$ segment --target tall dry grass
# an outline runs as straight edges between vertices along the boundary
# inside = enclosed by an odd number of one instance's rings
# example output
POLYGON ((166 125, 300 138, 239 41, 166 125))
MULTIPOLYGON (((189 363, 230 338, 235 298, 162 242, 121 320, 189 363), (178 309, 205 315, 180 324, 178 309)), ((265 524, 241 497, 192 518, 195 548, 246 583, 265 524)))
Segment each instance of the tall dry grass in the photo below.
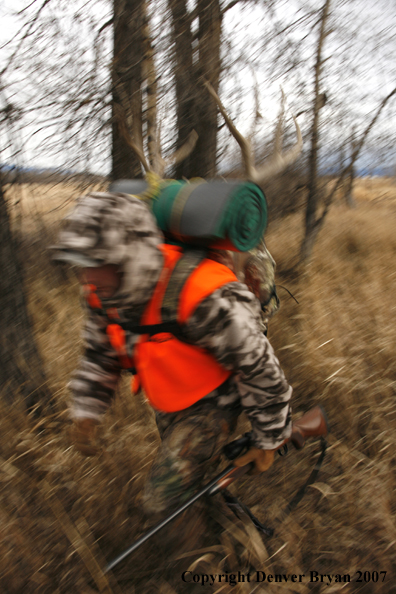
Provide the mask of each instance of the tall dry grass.
MULTIPOLYGON (((269 336, 294 390, 294 409, 296 416, 317 402, 324 404, 332 426, 328 452, 317 483, 307 489, 306 495, 290 516, 284 518, 282 510, 310 472, 318 454, 318 443, 310 442, 302 452, 290 452, 261 477, 242 480, 232 488, 263 522, 275 528, 275 536, 262 542, 248 521, 233 522, 220 510, 216 517, 224 531, 216 545, 208 539, 206 548, 186 553, 171 569, 164 552, 148 543, 109 577, 103 573, 105 558, 109 561, 145 529, 138 501, 158 440, 152 413, 143 400, 130 398, 126 377, 113 407, 105 417, 99 438, 104 451, 94 459, 84 459, 68 445, 67 380, 77 362, 81 345, 79 336, 83 318, 79 305, 78 287, 74 278, 51 268, 42 248, 53 237, 55 218, 36 227, 31 220, 22 223, 33 227, 25 244, 26 276, 30 307, 50 386, 59 406, 53 417, 38 422, 26 418, 18 404, 11 409, 1 406, 0 429, 1 531, 0 535, 1 591, 5 593, 182 592, 181 570, 190 568, 196 573, 243 572, 252 568, 273 574, 306 574, 301 583, 217 584, 217 592, 343 592, 382 593, 395 592, 396 505, 393 494, 396 484, 396 460, 394 448, 396 368, 394 362, 396 332, 394 323, 395 301, 396 206, 393 201, 358 200, 358 208, 352 211, 336 203, 319 238, 311 264, 304 275, 296 276, 296 256, 302 232, 302 218, 300 213, 274 223, 268 232, 268 245, 278 263, 278 283, 287 287, 299 301, 298 306, 281 288, 282 308, 271 324, 269 336), (309 571, 325 574, 349 574, 353 582, 344 584, 309 583, 309 571), (357 572, 387 572, 385 581, 356 583, 357 572)), ((207 586, 198 586, 197 591, 213 591, 207 586)))

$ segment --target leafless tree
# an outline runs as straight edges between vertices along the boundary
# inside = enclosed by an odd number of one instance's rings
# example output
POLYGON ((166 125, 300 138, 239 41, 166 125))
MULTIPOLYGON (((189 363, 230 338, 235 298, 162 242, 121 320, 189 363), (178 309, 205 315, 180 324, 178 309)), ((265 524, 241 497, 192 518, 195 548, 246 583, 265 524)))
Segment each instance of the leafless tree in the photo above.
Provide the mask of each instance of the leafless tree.
POLYGON ((311 255, 315 239, 319 229, 316 215, 319 201, 318 188, 318 161, 319 139, 319 116, 320 110, 324 105, 320 88, 323 63, 323 48, 325 40, 328 34, 327 27, 327 23, 330 7, 330 0, 325 0, 322 10, 316 54, 314 81, 314 99, 312 125, 310 133, 310 137, 311 145, 309 157, 308 188, 308 193, 305 220, 305 234, 301 250, 301 259, 306 260, 311 255))
POLYGON ((135 137, 142 137, 142 93, 143 71, 144 48, 145 6, 145 0, 113 0, 113 56, 111 69, 112 89, 112 164, 111 175, 112 179, 129 178, 138 178, 142 176, 141 166, 134 152, 125 140, 125 135, 120 132, 124 127, 131 128, 135 137))
POLYGON ((0 396, 2 400, 10 404, 21 398, 28 410, 34 409, 36 413, 40 413, 51 404, 51 394, 47 386, 42 362, 35 341, 32 323, 27 309, 26 294, 23 279, 23 269, 18 243, 11 233, 10 221, 4 191, 3 176, 0 171, 0 264, 2 272, 0 276, 0 309, 2 313, 0 324, 0 356, 1 360, 0 373, 0 396))
POLYGON ((348 179, 350 194, 353 181, 353 175, 355 164, 360 154, 368 135, 374 127, 381 113, 389 101, 395 95, 396 89, 394 89, 383 98, 365 128, 359 139, 353 138, 353 147, 348 164, 342 169, 331 189, 322 196, 319 190, 318 158, 319 146, 319 121, 320 111, 326 102, 321 87, 322 70, 324 65, 323 50, 325 40, 329 33, 328 26, 328 20, 330 12, 330 0, 325 0, 321 13, 314 72, 314 97, 310 135, 310 149, 308 163, 308 193, 305 217, 305 235, 301 246, 300 261, 304 264, 310 259, 317 236, 322 228, 336 192, 343 184, 346 179, 348 179), (323 206, 319 215, 318 211, 323 201, 323 206))

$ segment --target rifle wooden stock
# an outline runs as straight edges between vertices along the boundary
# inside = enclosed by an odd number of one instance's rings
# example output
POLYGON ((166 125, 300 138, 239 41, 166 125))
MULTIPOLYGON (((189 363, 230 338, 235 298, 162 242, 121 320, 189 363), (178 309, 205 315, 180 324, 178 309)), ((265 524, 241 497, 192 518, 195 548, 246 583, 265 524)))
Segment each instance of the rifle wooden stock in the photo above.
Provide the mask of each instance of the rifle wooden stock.
MULTIPOLYGON (((326 413, 321 405, 317 405, 304 414, 302 417, 292 424, 292 431, 291 436, 276 449, 280 449, 288 443, 292 443, 294 447, 298 450, 303 448, 308 437, 326 437, 329 432, 329 425, 326 413)), ((229 486, 233 481, 247 473, 254 466, 253 462, 241 467, 231 467, 229 471, 226 475, 221 477, 209 492, 209 496, 229 486)), ((233 443, 240 442, 249 450, 252 432, 250 433, 233 443)), ((238 457, 242 454, 242 450, 234 457, 238 457)))
POLYGON ((292 433, 290 438, 284 443, 291 442, 296 449, 301 449, 305 444, 306 439, 310 437, 326 437, 329 432, 329 425, 326 413, 321 405, 317 405, 306 413, 299 419, 292 424, 292 433))

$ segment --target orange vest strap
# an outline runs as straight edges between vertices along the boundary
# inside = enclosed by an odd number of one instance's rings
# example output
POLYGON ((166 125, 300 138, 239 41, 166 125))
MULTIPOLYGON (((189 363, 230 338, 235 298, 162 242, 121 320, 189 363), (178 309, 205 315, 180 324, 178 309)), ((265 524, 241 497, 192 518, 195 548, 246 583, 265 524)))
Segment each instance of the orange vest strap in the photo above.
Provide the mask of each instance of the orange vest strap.
MULTIPOLYGON (((126 338, 125 331, 119 324, 111 323, 106 326, 106 332, 109 338, 110 343, 115 351, 116 351, 122 366, 126 369, 130 369, 134 367, 134 363, 132 358, 128 357, 126 349, 126 338)), ((102 309, 102 304, 96 292, 97 287, 95 285, 87 284, 83 286, 84 295, 86 299, 88 306, 93 309, 102 309)), ((110 308, 106 310, 107 319, 119 319, 120 317, 116 308, 110 308)))
POLYGON ((207 250, 196 249, 192 250, 190 249, 182 254, 175 264, 166 286, 162 299, 160 317, 163 322, 173 322, 180 321, 178 316, 179 304, 185 286, 191 276, 204 259, 207 253, 207 250))
POLYGON ((118 324, 108 324, 106 331, 110 341, 110 343, 118 355, 122 366, 126 369, 132 368, 134 365, 133 358, 128 357, 126 349, 126 339, 125 330, 118 324))
POLYGON ((95 285, 89 284, 85 284, 84 286, 83 284, 83 289, 84 295, 88 305, 93 309, 100 309, 102 308, 102 304, 96 292, 97 287, 95 285))
POLYGON ((106 329, 106 332, 110 340, 113 347, 116 351, 122 355, 126 354, 126 341, 125 332, 123 328, 118 324, 109 324, 106 329))

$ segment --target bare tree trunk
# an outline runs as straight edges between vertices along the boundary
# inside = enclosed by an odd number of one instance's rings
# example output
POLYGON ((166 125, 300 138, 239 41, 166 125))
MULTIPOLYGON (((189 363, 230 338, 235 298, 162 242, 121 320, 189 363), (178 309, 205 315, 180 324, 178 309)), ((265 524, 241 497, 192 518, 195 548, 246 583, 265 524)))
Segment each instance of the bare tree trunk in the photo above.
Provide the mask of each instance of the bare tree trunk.
POLYGON ((317 219, 318 197, 318 175, 317 168, 319 144, 319 115, 320 109, 323 105, 322 96, 320 93, 320 83, 322 66, 323 62, 322 57, 322 52, 325 39, 327 34, 326 30, 326 26, 331 0, 325 0, 322 10, 320 29, 318 41, 315 67, 314 88, 314 101, 313 118, 311 130, 311 149, 309 157, 308 192, 305 221, 305 235, 302 243, 300 256, 302 263, 310 258, 315 241, 324 221, 321 217, 317 219))
POLYGON ((124 128, 130 130, 135 139, 142 139, 142 95, 141 91, 142 79, 143 45, 143 36, 145 21, 144 0, 113 0, 114 22, 114 45, 112 71, 112 179, 143 177, 140 162, 120 131, 118 120, 123 119, 124 128))
POLYGON ((20 395, 28 409, 36 408, 40 413, 46 405, 50 405, 51 395, 47 387, 41 359, 36 346, 32 328, 32 324, 27 310, 22 269, 17 245, 11 233, 10 224, 2 183, 0 178, 0 265, 1 269, 0 282, 0 309, 1 313, 0 352, 0 393, 2 400, 12 404, 20 395))
POLYGON ((156 160, 160 149, 157 126, 157 81, 154 57, 154 51, 152 43, 149 19, 147 11, 147 6, 145 1, 144 5, 145 17, 145 22, 143 32, 143 47, 144 51, 143 70, 143 77, 145 81, 146 95, 145 121, 147 125, 147 144, 149 163, 151 167, 156 171, 158 170, 156 160))
POLYGON ((198 0, 197 4, 199 16, 198 47, 199 54, 198 71, 198 80, 200 84, 197 90, 198 102, 196 113, 198 118, 196 130, 198 134, 198 140, 195 150, 192 154, 196 161, 197 170, 193 172, 193 176, 214 177, 216 173, 217 135, 217 116, 218 112, 216 104, 208 96, 207 90, 202 84, 206 79, 218 93, 221 69, 220 51, 222 16, 219 0, 198 0))
MULTIPOLYGON (((353 161, 352 163, 346 180, 344 194, 346 204, 350 208, 355 208, 356 204, 353 195, 353 186, 356 173, 356 169, 353 161)), ((356 131, 353 127, 351 135, 351 142, 350 146, 351 152, 351 162, 357 146, 356 137, 356 131)))
POLYGON ((328 193, 325 199, 323 211, 319 217, 315 218, 315 222, 311 228, 310 233, 305 235, 301 253, 301 263, 307 262, 311 254, 318 234, 322 227, 333 200, 336 193, 342 185, 345 179, 353 169, 362 148, 371 130, 375 125, 381 113, 390 99, 396 95, 396 86, 380 103, 377 110, 358 141, 354 142, 354 148, 349 163, 341 172, 338 178, 332 188, 328 193))
MULTIPOLYGON (((177 128, 178 132, 177 145, 177 150, 181 147, 187 139, 189 134, 194 128, 195 122, 194 113, 195 95, 196 91, 195 86, 196 82, 193 69, 193 49, 192 44, 193 38, 191 28, 191 16, 188 11, 186 0, 169 0, 169 5, 172 16, 172 24, 174 44, 174 69, 176 93, 177 111, 177 128)), ((191 157, 180 163, 176 169, 176 177, 180 178, 185 177, 190 177, 191 161, 191 157)))
POLYGON ((356 204, 353 195, 353 186, 355 178, 356 171, 354 166, 352 166, 350 170, 350 172, 346 181, 345 194, 345 201, 348 207, 351 208, 355 208, 356 204))
POLYGON ((197 39, 194 40, 191 28, 192 16, 188 11, 186 0, 168 0, 171 9, 175 50, 175 73, 177 108, 177 119, 178 131, 177 148, 182 147, 193 128, 198 134, 198 141, 190 156, 176 167, 176 177, 213 177, 216 172, 217 132, 217 107, 209 97, 203 82, 209 80, 217 93, 221 69, 220 50, 222 15, 219 0, 198 0, 194 15, 199 21, 197 39))

